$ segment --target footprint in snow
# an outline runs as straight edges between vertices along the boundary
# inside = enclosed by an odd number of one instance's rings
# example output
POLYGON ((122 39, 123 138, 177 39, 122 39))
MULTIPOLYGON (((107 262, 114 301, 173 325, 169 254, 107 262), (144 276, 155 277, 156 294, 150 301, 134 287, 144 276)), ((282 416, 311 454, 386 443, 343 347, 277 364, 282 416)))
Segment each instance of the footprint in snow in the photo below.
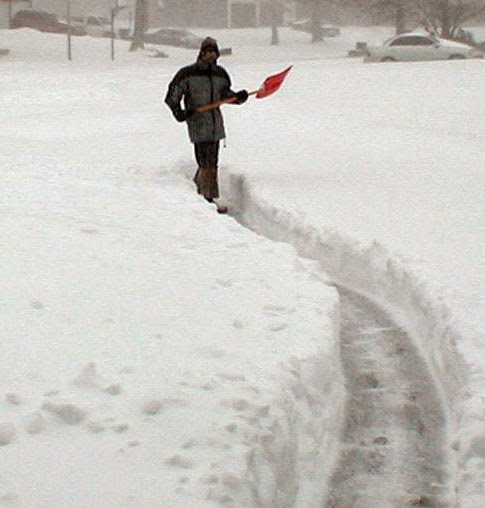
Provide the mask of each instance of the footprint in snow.
POLYGON ((95 235, 99 233, 99 230, 95 228, 85 227, 86 228, 81 228, 80 231, 81 232, 85 234, 91 235, 95 235))
POLYGON ((127 424, 121 423, 123 424, 118 424, 111 427, 112 428, 110 429, 116 433, 121 434, 127 432, 129 429, 130 428, 128 424, 127 424))
POLYGON ((44 410, 54 415, 64 423, 70 425, 76 425, 82 422, 85 419, 87 412, 73 404, 67 403, 60 403, 46 402, 40 407, 44 410))
POLYGON ((175 454, 167 459, 165 462, 166 464, 176 468, 187 469, 192 469, 196 466, 195 465, 191 460, 181 455, 177 454, 175 454))
POLYGON ((24 428, 25 432, 31 435, 35 435, 41 433, 45 428, 45 420, 40 412, 36 412, 28 415, 24 418, 24 428))
POLYGON ((294 309, 291 309, 284 306, 278 305, 265 305, 263 308, 263 313, 266 315, 274 317, 280 316, 282 314, 289 314, 294 312, 294 309))
POLYGON ((221 286, 227 288, 232 286, 233 285, 233 281, 229 279, 216 279, 216 282, 221 286))
POLYGON ((222 401, 221 400, 221 405, 227 407, 234 409, 241 412, 246 412, 252 408, 252 404, 248 401, 244 399, 227 399, 222 401))
POLYGON ((73 383, 78 386, 81 387, 93 389, 97 389, 111 395, 120 395, 122 391, 121 383, 110 383, 98 372, 96 363, 92 362, 85 366, 79 375, 75 379, 73 383))
POLYGON ((94 433, 95 434, 103 432, 107 429, 105 427, 102 423, 95 421, 89 421, 87 424, 87 429, 90 433, 94 433))
POLYGON ((229 372, 221 372, 216 374, 218 378, 219 378, 224 381, 239 382, 246 381, 246 377, 242 374, 229 372))
POLYGON ((11 443, 14 439, 16 435, 16 429, 14 425, 10 422, 0 422, 0 446, 5 446, 11 443))
POLYGON ((21 399, 17 394, 11 393, 7 393, 5 397, 5 401, 9 404, 13 406, 20 406, 21 404, 21 399))
POLYGON ((180 399, 168 398, 163 398, 161 399, 152 399, 145 403, 142 408, 142 413, 148 416, 154 416, 160 413, 169 408, 174 407, 183 407, 187 405, 187 402, 180 399))
POLYGON ((284 322, 273 322, 268 325, 268 329, 271 331, 276 332, 280 331, 288 327, 288 323, 284 322))
POLYGON ((44 303, 39 300, 32 300, 30 303, 31 308, 38 310, 44 309, 44 303))

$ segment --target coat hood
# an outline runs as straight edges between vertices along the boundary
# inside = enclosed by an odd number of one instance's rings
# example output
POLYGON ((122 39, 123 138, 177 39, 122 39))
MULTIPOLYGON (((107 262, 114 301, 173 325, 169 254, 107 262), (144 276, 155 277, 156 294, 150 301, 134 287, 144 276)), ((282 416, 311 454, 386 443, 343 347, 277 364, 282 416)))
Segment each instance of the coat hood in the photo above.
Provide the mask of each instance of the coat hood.
POLYGON ((218 58, 220 55, 220 53, 217 42, 214 38, 210 37, 207 37, 202 41, 199 54, 199 60, 203 54, 208 50, 215 50, 218 58))

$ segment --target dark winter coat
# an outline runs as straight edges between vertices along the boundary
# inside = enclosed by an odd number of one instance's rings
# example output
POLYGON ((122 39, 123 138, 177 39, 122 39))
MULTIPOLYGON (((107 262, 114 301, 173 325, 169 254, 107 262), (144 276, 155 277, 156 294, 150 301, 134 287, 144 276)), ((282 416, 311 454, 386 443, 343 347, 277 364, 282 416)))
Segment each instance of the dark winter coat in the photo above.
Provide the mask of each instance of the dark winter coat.
MULTIPOLYGON (((169 85, 165 101, 174 114, 181 109, 180 104, 183 98, 185 110, 194 110, 199 107, 235 96, 235 92, 231 88, 231 81, 226 69, 216 64, 212 65, 202 62, 199 57, 196 63, 185 67, 179 70, 169 85)), ((195 114, 187 120, 189 135, 191 142, 195 143, 219 140, 225 138, 225 132, 223 118, 219 107, 205 112, 195 114)))

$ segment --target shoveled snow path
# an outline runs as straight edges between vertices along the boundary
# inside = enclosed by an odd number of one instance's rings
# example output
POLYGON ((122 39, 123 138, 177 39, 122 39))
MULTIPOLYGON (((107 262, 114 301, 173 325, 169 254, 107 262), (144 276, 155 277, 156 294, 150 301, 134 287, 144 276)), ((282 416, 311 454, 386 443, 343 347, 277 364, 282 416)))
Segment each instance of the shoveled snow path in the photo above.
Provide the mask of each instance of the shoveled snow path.
POLYGON ((384 312, 367 299, 340 288, 341 304, 341 356, 346 379, 348 396, 339 463, 330 483, 330 491, 327 503, 327 508, 368 508, 373 505, 382 508, 401 508, 419 506, 434 508, 449 506, 446 485, 447 480, 444 451, 446 421, 437 391, 434 386, 425 363, 416 350, 406 332, 394 324, 384 312))
MULTIPOLYGON (((333 474, 328 483, 323 485, 325 508, 411 508, 417 506, 432 508, 446 508, 451 506, 451 464, 447 454, 448 438, 448 419, 440 388, 424 356, 405 329, 396 325, 386 311, 366 297, 340 287, 341 305, 341 360, 347 387, 347 403, 342 429, 339 455, 336 459, 333 474)), ((259 202, 243 178, 233 175, 228 182, 231 214, 244 226, 270 239, 292 244, 301 255, 318 260, 321 268, 327 266, 335 267, 352 266, 353 253, 348 251, 340 252, 341 246, 337 235, 333 246, 331 238, 322 239, 315 230, 309 232, 299 228, 284 210, 276 210, 268 203, 259 202)), ((374 274, 368 273, 368 277, 372 280, 374 274)))

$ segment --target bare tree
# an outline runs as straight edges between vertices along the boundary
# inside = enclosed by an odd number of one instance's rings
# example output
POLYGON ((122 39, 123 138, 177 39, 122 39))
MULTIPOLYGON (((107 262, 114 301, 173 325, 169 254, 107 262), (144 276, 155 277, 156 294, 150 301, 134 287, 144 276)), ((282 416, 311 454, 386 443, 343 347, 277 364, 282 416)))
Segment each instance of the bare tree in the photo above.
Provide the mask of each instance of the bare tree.
POLYGON ((373 13, 378 13, 381 20, 385 19, 389 21, 393 18, 395 27, 396 35, 406 31, 407 18, 413 15, 415 8, 413 4, 413 0, 346 0, 346 4, 360 9, 369 11, 373 13))
POLYGON ((432 32, 442 37, 452 39, 456 38, 464 23, 477 18, 485 13, 485 4, 483 0, 413 0, 422 16, 423 24, 432 32))
POLYGON ((135 51, 139 49, 144 49, 144 34, 147 28, 148 24, 148 17, 147 0, 136 0, 135 11, 135 15, 134 32, 133 39, 130 46, 130 51, 135 51))
POLYGON ((485 14, 485 0, 344 0, 348 5, 381 13, 389 12, 394 14, 396 33, 401 33, 406 30, 406 18, 421 22, 428 31, 444 38, 457 38, 463 24, 474 19, 478 19, 485 14))

